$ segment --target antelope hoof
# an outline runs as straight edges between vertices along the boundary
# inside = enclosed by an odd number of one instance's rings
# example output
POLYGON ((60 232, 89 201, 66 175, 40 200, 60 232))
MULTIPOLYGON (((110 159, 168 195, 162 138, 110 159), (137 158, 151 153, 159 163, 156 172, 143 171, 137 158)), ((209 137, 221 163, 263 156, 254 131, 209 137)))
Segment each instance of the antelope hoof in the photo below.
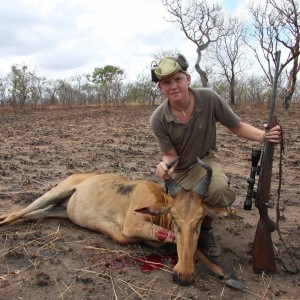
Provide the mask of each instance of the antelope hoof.
POLYGON ((232 278, 224 279, 223 281, 226 285, 234 288, 237 289, 241 290, 242 288, 241 282, 236 279, 231 277, 232 278))

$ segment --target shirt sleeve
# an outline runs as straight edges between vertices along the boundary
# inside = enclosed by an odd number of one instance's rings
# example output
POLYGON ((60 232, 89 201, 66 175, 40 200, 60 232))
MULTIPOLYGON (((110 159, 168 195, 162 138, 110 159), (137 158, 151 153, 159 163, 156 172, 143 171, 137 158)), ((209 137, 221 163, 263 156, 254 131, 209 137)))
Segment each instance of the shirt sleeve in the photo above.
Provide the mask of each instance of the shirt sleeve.
POLYGON ((214 98, 216 99, 215 104, 215 116, 216 120, 220 122, 220 123, 228 128, 231 128, 236 126, 240 122, 240 118, 235 114, 229 104, 224 100, 216 93, 214 92, 216 97, 214 98))
POLYGON ((167 130, 167 122, 159 109, 156 109, 151 116, 150 121, 150 125, 151 127, 158 144, 160 151, 163 153, 173 148, 173 145, 167 130))

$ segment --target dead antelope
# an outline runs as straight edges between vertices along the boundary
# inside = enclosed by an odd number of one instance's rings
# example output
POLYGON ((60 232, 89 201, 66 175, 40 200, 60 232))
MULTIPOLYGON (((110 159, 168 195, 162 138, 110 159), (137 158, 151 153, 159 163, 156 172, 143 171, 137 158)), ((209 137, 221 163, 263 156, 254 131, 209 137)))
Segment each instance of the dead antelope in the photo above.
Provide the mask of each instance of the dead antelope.
POLYGON ((177 247, 178 261, 173 270, 174 280, 181 285, 190 285, 195 279, 194 254, 214 272, 221 276, 225 283, 236 288, 240 288, 240 283, 236 280, 218 264, 197 249, 197 243, 201 228, 202 219, 206 214, 214 216, 219 215, 228 215, 229 211, 221 208, 214 208, 207 205, 202 201, 210 183, 212 171, 209 165, 197 158, 199 163, 208 171, 206 175, 192 190, 186 190, 177 185, 175 181, 170 178, 166 183, 170 193, 166 193, 161 185, 153 182, 141 180, 134 181, 112 174, 76 174, 69 177, 52 189, 37 199, 23 210, 9 214, 0 216, 1 225, 8 224, 19 219, 68 218, 77 225, 97 231, 111 238, 116 242, 122 244, 144 242, 153 246, 164 243, 176 243, 177 247))

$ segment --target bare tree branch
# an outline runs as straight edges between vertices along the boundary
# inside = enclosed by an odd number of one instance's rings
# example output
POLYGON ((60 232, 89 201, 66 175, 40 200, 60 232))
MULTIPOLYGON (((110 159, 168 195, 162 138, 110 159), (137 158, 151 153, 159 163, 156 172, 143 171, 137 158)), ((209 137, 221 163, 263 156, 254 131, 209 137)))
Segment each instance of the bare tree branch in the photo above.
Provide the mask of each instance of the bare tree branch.
POLYGON ((211 59, 214 62, 215 68, 220 70, 219 73, 220 75, 225 76, 227 82, 229 86, 230 102, 233 106, 235 103, 235 94, 236 82, 238 75, 244 72, 246 68, 245 59, 245 52, 243 48, 245 45, 245 40, 247 31, 245 27, 242 22, 234 18, 229 18, 228 22, 224 22, 224 27, 227 28, 233 29, 230 34, 227 35, 220 39, 213 45, 211 53, 212 54, 211 59))
POLYGON ((284 104, 285 108, 288 108, 296 87, 297 75, 300 69, 299 58, 300 30, 299 18, 300 20, 299 2, 292 0, 268 0, 263 4, 261 3, 257 6, 253 5, 249 8, 253 18, 254 33, 251 35, 259 44, 263 54, 264 62, 258 53, 260 53, 256 46, 249 43, 250 48, 254 51, 256 57, 271 86, 273 82, 273 71, 275 64, 275 53, 280 45, 288 50, 288 55, 285 61, 282 62, 280 67, 279 74, 283 75, 283 70, 288 68, 292 64, 291 69, 288 71, 285 96, 284 97, 284 104), (265 62, 267 62, 267 66, 265 66, 265 62))
POLYGON ((279 24, 279 30, 282 34, 278 34, 277 40, 286 48, 289 49, 289 54, 287 59, 282 65, 282 69, 286 67, 292 61, 292 66, 287 76, 287 80, 286 91, 284 101, 284 107, 288 108, 296 87, 297 75, 300 70, 299 52, 300 44, 300 11, 299 2, 294 0, 282 0, 280 1, 268 0, 271 6, 273 7, 280 17, 279 24))
POLYGON ((208 79, 204 70, 200 66, 202 56, 202 52, 212 43, 217 41, 229 32, 224 31, 223 25, 224 19, 224 14, 222 8, 219 4, 208 4, 206 0, 192 0, 188 2, 183 0, 162 0, 163 5, 165 6, 167 10, 173 17, 169 22, 174 22, 179 23, 181 29, 189 40, 195 44, 197 48, 196 50, 198 57, 195 66, 196 70, 200 76, 202 84, 205 88, 208 84, 208 79))

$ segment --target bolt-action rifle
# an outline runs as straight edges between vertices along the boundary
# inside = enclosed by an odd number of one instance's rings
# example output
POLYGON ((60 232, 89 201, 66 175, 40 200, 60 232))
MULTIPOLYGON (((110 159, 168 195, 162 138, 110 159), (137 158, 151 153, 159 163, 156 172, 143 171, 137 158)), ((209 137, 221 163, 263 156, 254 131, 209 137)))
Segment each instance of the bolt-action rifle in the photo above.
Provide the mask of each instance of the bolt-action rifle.
MULTIPOLYGON (((250 177, 247 181, 248 183, 248 189, 246 199, 244 206, 244 210, 251 210, 252 198, 255 198, 255 205, 259 211, 259 219, 255 235, 252 252, 253 258, 253 268, 254 272, 274 273, 277 271, 272 240, 271 234, 276 228, 275 222, 271 220, 268 214, 268 211, 270 195, 272 168, 274 151, 274 144, 265 139, 263 153, 261 159, 261 165, 257 166, 261 155, 261 150, 252 149, 252 165, 250 177), (255 182, 255 175, 259 174, 259 179, 256 192, 253 189, 255 182)), ((277 117, 273 114, 275 106, 279 67, 280 61, 280 51, 276 51, 276 66, 272 90, 272 94, 268 119, 268 125, 267 130, 269 130, 277 125, 277 117)))

